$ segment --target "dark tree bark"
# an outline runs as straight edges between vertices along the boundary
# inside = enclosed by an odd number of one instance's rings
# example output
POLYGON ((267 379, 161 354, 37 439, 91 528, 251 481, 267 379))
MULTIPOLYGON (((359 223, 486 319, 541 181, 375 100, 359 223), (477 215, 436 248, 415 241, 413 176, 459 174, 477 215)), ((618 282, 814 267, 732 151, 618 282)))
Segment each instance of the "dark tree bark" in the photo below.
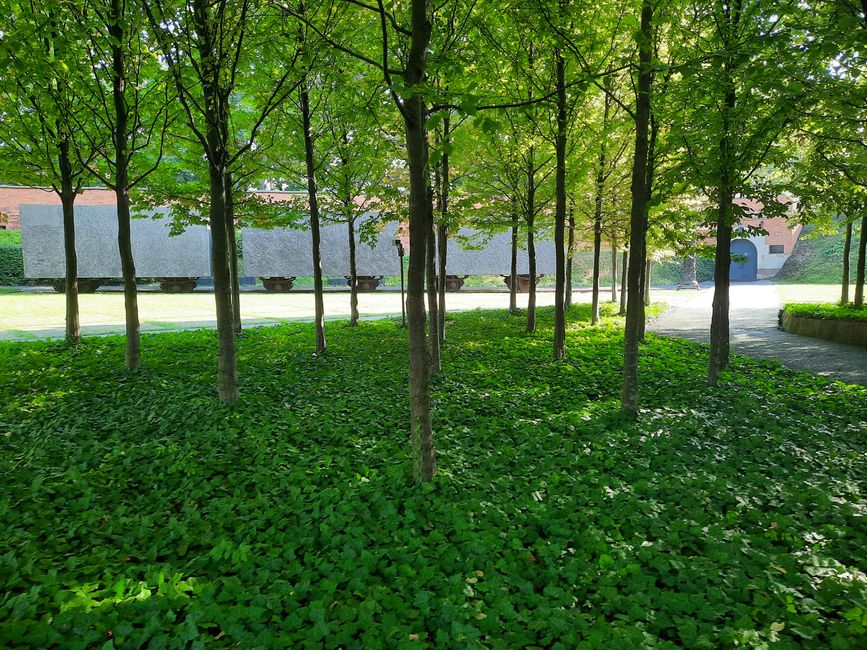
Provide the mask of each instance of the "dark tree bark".
MULTIPOLYGON (((565 280, 565 261, 566 185, 566 104, 565 61, 558 47, 555 52, 556 65, 557 127, 555 142, 556 167, 555 174, 555 216, 554 233, 555 255, 555 293, 553 359, 562 359, 565 355, 565 307, 564 302, 565 280)), ((531 284, 536 280, 531 271, 531 284)))
POLYGON ((227 186, 226 193, 226 228, 228 247, 229 271, 231 290, 233 330, 236 334, 240 334, 242 330, 240 303, 240 295, 238 249, 236 237, 233 191, 231 172, 227 172, 226 177, 227 186))
POLYGON ((410 95, 400 108, 405 123, 407 156, 410 186, 409 223, 410 249, 417 253, 410 255, 406 306, 407 316, 409 355, 409 383, 411 402, 411 442, 415 480, 425 482, 431 480, 437 470, 433 440, 430 389, 430 357, 425 332, 424 287, 425 251, 429 227, 430 197, 428 191, 426 134, 425 130, 426 108, 420 87, 425 77, 427 51, 431 35, 432 26, 428 16, 428 0, 411 0, 411 40, 404 77, 404 84, 410 95))
POLYGON ((612 244, 611 253, 611 298, 610 302, 615 303, 617 302, 617 251, 616 246, 612 244))
POLYGON ((529 281, 529 288, 526 331, 535 333, 536 327, 536 257, 534 241, 535 201, 535 172, 534 149, 531 145, 529 152, 527 172, 528 176, 527 197, 527 212, 526 216, 527 226, 527 241, 529 281))
POLYGON ((627 295, 628 259, 628 251, 624 250, 622 253, 621 268, 621 281, 620 306, 619 315, 624 316, 626 315, 627 300, 626 302, 627 295))
MULTIPOLYGON (((602 130, 595 183, 593 230, 594 234, 593 257, 592 311, 591 324, 598 324, 600 317, 599 309, 600 299, 600 286, 602 231, 602 206, 606 176, 607 154, 606 141, 611 104, 610 94, 606 93, 604 101, 602 130)), ((610 86, 610 76, 608 76, 605 83, 606 87, 610 86)))
POLYGON ((73 172, 70 155, 70 142, 66 137, 62 137, 58 143, 58 163, 60 174, 60 187, 58 192, 62 206, 64 247, 66 271, 65 276, 66 338, 67 343, 74 344, 80 342, 80 322, 78 298, 78 275, 77 254, 75 244, 75 230, 74 203, 77 194, 73 179, 73 172))
POLYGON ((124 290, 125 320, 125 367, 130 371, 141 367, 140 326, 137 299, 136 275, 131 240, 131 222, 129 188, 130 184, 129 173, 128 116, 125 96, 127 79, 124 46, 125 41, 124 30, 125 19, 122 0, 111 0, 109 19, 109 34, 111 38, 112 66, 112 91, 115 119, 113 136, 115 151, 115 168, 114 189, 117 203, 118 243, 124 290))
MULTIPOLYGON (((227 154, 222 137, 224 121, 228 120, 228 115, 218 108, 222 105, 221 97, 223 92, 219 84, 219 70, 208 39, 202 39, 200 43, 201 57, 207 67, 203 71, 205 95, 209 99, 205 103, 206 135, 209 152, 208 166, 210 185, 209 223, 211 231, 211 255, 219 346, 219 364, 218 371, 220 400, 228 404, 234 404, 238 398, 237 362, 233 324, 228 255, 227 229, 226 228, 228 175, 227 154)), ((204 7, 194 13, 204 21, 204 7)), ((207 30, 200 24, 196 26, 207 30)))
POLYGON ((645 265, 644 279, 644 283, 643 302, 645 306, 649 306, 651 302, 651 297, 650 292, 651 284, 652 262, 648 259, 645 265))
POLYGON ((350 273, 350 301, 351 315, 350 326, 357 326, 359 322, 357 283, 356 245, 355 238, 355 228, 354 219, 350 216, 347 220, 348 230, 350 273))
POLYGON ((443 119, 444 149, 440 162, 441 170, 441 185, 439 195, 440 211, 440 220, 437 230, 438 278, 438 332, 440 345, 445 342, 445 335, 446 293, 447 256, 450 186, 450 159, 448 147, 450 143, 450 117, 447 112, 443 119))
MULTIPOLYGON (((733 227, 734 172, 733 168, 735 155, 732 139, 734 137, 731 116, 736 107, 737 97, 733 74, 735 66, 734 56, 729 53, 723 63, 725 91, 721 108, 722 130, 719 145, 719 182, 718 187, 719 203, 716 228, 717 234, 711 326, 708 382, 712 387, 717 385, 720 371, 728 365, 730 352, 730 325, 729 321, 731 246, 733 227)), ((734 0, 730 16, 731 26, 736 27, 740 20, 743 0, 734 0)), ((728 34, 723 37, 728 46, 728 34)))
POLYGON ((640 293, 640 277, 643 266, 642 254, 645 248, 647 221, 647 174, 651 84, 652 78, 652 49, 653 23, 652 0, 642 0, 640 29, 642 37, 639 44, 639 60, 635 117, 635 145, 631 184, 632 202, 630 216, 630 234, 626 326, 624 344, 624 356, 622 398, 622 411, 637 416, 639 395, 638 372, 638 350, 640 338, 640 327, 644 319, 643 306, 640 293))
POLYGON ((639 341, 642 342, 645 340, 646 325, 646 312, 644 308, 646 303, 645 299, 646 283, 646 272, 647 268, 646 263, 647 257, 646 242, 645 244, 645 249, 641 255, 641 267, 639 277, 639 299, 641 307, 641 318, 638 325, 639 335, 639 341))
POLYGON ((573 282, 574 237, 575 233, 575 222, 573 210, 570 208, 568 216, 568 225, 567 223, 568 236, 566 262, 565 294, 564 297, 564 308, 568 310, 572 306, 573 282))
POLYGON ((861 223, 856 272, 856 282, 854 298, 854 306, 859 309, 863 307, 864 303, 865 267, 865 258, 867 258, 867 213, 862 218, 861 223))
POLYGON ((427 294, 429 315, 428 320, 430 354, 431 358, 430 370, 433 375, 441 371, 441 364, 438 328, 439 324, 436 259, 436 230, 433 211, 433 190, 428 186, 429 197, 428 202, 428 230, 425 251, 425 259, 427 294))
POLYGON ((851 244, 853 228, 853 224, 850 220, 846 225, 842 266, 841 295, 840 304, 845 306, 849 301, 850 265, 851 244))
POLYGON ((604 185, 604 147, 600 157, 596 180, 596 192, 594 210, 594 220, 593 231, 594 235, 593 244, 592 296, 592 311, 591 324, 598 324, 600 317, 599 309, 600 297, 601 248, 602 242, 602 196, 604 185))
POLYGON ((510 305, 509 309, 512 314, 517 313, 517 267, 518 245, 518 221, 517 208, 513 200, 512 207, 513 212, 512 216, 511 243, 510 278, 510 305))
POLYGON ((320 241, 320 218, 318 206, 318 194, 316 181, 314 147, 311 129, 311 115, 306 75, 300 86, 300 100, 305 148, 305 162, 312 242, 312 255, 314 278, 314 292, 316 332, 316 353, 321 354, 327 352, 327 345, 324 327, 324 311, 323 284, 320 241))

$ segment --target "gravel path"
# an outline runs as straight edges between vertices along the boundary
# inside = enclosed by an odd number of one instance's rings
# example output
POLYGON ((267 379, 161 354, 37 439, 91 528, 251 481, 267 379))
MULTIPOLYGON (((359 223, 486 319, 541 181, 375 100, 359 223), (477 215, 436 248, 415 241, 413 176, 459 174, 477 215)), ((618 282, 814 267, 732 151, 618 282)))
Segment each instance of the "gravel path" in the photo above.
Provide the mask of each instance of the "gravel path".
MULTIPOLYGON (((867 385, 867 348, 842 344, 788 333, 777 329, 778 311, 781 305, 776 289, 771 281, 732 284, 730 318, 732 352, 757 358, 777 359, 787 367, 808 371, 850 383, 867 385)), ((681 291, 666 297, 672 308, 667 312, 647 325, 648 329, 656 333, 684 338, 708 344, 713 286, 711 282, 697 291, 681 291)))

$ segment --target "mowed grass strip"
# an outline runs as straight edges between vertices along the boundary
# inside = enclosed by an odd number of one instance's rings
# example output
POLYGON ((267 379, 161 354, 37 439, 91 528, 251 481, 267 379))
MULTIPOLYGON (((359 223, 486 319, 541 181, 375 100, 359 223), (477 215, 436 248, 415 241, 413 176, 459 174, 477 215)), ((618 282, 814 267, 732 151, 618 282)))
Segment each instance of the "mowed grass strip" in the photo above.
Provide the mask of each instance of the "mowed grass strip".
POLYGON ((421 488, 410 480, 406 334, 394 321, 328 324, 329 354, 315 357, 312 325, 296 324, 247 330, 239 341, 241 405, 225 408, 215 398, 216 334, 210 331, 144 335, 142 372, 124 374, 122 337, 88 340, 71 350, 58 343, 0 343, 0 646, 44 648, 317 647, 567 648, 864 647, 867 604, 864 501, 867 389, 788 370, 775 363, 735 358, 716 390, 704 385, 706 350, 692 343, 649 336, 642 350, 642 412, 634 422, 619 415, 622 327, 610 314, 601 327, 590 328, 587 305, 571 310, 567 360, 551 361, 551 311, 543 310, 538 333, 526 334, 522 317, 489 310, 458 315, 448 320, 443 373, 432 381, 439 475, 421 488))

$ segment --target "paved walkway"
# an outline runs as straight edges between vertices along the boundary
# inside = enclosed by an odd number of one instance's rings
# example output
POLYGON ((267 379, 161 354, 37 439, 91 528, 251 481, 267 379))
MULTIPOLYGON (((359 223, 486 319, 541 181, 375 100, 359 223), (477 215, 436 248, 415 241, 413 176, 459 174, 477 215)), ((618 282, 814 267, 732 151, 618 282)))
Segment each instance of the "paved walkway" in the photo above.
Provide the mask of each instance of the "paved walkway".
MULTIPOLYGON (((842 344, 788 333, 777 329, 778 311, 781 305, 776 288, 771 281, 760 281, 752 283, 736 283, 731 286, 730 324, 732 352, 758 358, 778 359, 786 367, 808 371, 848 382, 867 386, 867 348, 842 344)), ((705 343, 709 342, 713 285, 709 284, 698 291, 683 291, 665 296, 672 309, 647 325, 650 331, 705 343)))

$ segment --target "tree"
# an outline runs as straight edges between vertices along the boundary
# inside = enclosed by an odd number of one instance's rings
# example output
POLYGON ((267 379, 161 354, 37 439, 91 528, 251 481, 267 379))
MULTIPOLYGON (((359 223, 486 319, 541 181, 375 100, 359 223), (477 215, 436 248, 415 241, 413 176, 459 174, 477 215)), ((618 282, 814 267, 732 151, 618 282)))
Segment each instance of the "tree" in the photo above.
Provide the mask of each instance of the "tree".
POLYGON ((92 163, 79 156, 79 161, 92 175, 114 191, 117 205, 118 245, 124 288, 125 320, 125 364, 127 369, 137 369, 141 366, 140 335, 135 265, 132 251, 130 191, 154 172, 161 160, 166 131, 171 119, 165 81, 149 53, 140 15, 131 10, 127 0, 90 0, 84 5, 74 9, 75 18, 84 34, 89 34, 89 46, 83 49, 89 61, 90 79, 83 82, 79 100, 91 111, 73 115, 74 119, 95 122, 98 129, 107 128, 111 134, 111 146, 106 146, 100 133, 87 137, 94 129, 85 123, 76 122, 95 155, 92 163))
POLYGON ((26 5, 16 2, 0 2, 0 12, 8 18, 0 36, 0 164, 5 178, 27 185, 41 183, 50 186, 60 199, 62 207, 65 268, 66 340, 73 345, 80 340, 78 293, 78 269, 75 236, 74 202, 89 175, 86 164, 94 157, 88 138, 75 124, 92 124, 84 116, 89 109, 79 93, 73 92, 73 88, 80 88, 77 75, 78 55, 84 49, 70 16, 61 2, 52 1, 26 5))
MULTIPOLYGON (((730 249, 733 231, 742 214, 734 202, 735 197, 753 195, 750 182, 792 120, 796 107, 804 95, 803 85, 792 78, 791 69, 800 63, 797 53, 791 49, 787 21, 795 10, 794 2, 779 3, 762 0, 753 2, 716 0, 713 4, 692 5, 693 21, 683 33, 682 41, 693 56, 686 56, 674 90, 681 101, 675 126, 695 181, 716 206, 715 222, 716 249, 708 379, 711 385, 717 385, 720 371, 726 366, 729 358, 729 273, 731 261, 730 249), (768 59, 780 62, 779 66, 766 66, 768 59)), ((774 204, 766 201, 766 209, 774 204)))
POLYGON ((212 266, 219 347, 219 396, 226 404, 234 404, 238 398, 238 384, 230 257, 237 254, 236 247, 228 248, 234 236, 232 167, 246 152, 252 149, 263 122, 284 99, 300 85, 291 64, 293 56, 284 56, 287 64, 269 80, 266 75, 272 66, 256 65, 258 52, 249 47, 255 25, 261 37, 272 41, 270 52, 276 55, 272 36, 281 23, 279 13, 248 0, 198 0, 167 2, 140 0, 154 39, 157 43, 172 79, 176 97, 187 123, 207 162, 209 185, 208 220, 210 225, 212 266), (244 131, 247 137, 239 143, 233 128, 233 100, 240 97, 246 102, 245 111, 235 111, 234 115, 247 113, 253 117, 244 131), (255 68, 258 74, 240 76, 238 71, 255 68), (238 86, 242 79, 252 84, 242 89, 238 86))

